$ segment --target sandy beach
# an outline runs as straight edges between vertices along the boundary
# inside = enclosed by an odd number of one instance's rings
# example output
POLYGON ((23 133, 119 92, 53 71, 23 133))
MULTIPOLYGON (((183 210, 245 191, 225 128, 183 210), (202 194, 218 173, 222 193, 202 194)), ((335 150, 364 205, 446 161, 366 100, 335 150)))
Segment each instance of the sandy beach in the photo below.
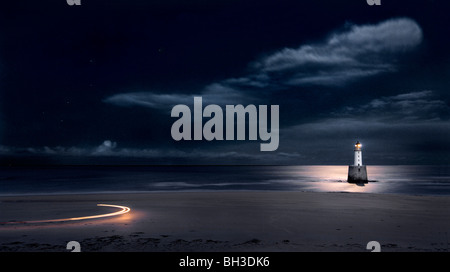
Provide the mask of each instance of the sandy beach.
POLYGON ((142 251, 146 252, 187 251, 295 251, 354 251, 365 252, 368 241, 379 241, 382 251, 448 251, 450 243, 450 197, 355 193, 265 192, 245 191, 223 192, 171 192, 120 194, 98 194, 0 197, 0 241, 0 251, 66 251, 67 241, 79 241, 82 251, 142 251), (109 207, 98 207, 98 203, 121 205, 132 208, 129 213, 112 217, 76 221, 45 223, 20 223, 26 221, 76 217, 113 212, 117 210, 109 207))

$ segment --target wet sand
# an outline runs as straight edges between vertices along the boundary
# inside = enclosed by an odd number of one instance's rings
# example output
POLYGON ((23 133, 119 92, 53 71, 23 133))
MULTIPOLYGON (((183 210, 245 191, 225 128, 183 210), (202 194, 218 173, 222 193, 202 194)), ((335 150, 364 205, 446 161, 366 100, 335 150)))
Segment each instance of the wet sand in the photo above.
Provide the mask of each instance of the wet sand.
POLYGON ((366 251, 368 241, 379 241, 382 251, 448 251, 450 244, 450 197, 438 196, 418 196, 354 193, 264 192, 241 192, 175 192, 161 193, 60 195, 44 196, 18 196, 0 197, 0 243, 0 251, 66 251, 67 241, 79 241, 82 251, 240 251, 366 251), (24 223, 24 221, 56 219, 110 213, 118 210, 110 207, 97 207, 98 203, 120 205, 132 208, 129 213, 113 217, 75 221, 47 223, 24 223))

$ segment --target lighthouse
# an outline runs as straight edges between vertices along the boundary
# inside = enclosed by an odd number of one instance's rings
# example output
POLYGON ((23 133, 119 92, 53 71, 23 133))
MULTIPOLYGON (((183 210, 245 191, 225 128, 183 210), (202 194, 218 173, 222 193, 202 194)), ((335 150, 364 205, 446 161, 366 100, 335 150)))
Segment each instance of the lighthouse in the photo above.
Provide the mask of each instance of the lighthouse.
POLYGON ((362 157, 361 144, 358 140, 355 145, 354 154, 354 166, 362 166, 362 157))
POLYGON ((366 183, 368 182, 366 166, 363 165, 362 160, 362 144, 358 141, 357 141, 354 148, 354 163, 353 165, 349 165, 348 176, 348 180, 346 180, 350 183, 366 183))

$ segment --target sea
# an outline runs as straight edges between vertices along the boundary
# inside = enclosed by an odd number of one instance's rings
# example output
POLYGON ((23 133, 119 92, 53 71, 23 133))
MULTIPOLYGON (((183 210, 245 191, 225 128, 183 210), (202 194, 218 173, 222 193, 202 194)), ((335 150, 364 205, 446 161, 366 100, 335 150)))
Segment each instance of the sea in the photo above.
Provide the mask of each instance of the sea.
POLYGON ((0 167, 0 196, 15 195, 72 194, 103 193, 118 193, 184 191, 295 191, 318 192, 348 192, 394 194, 425 195, 450 195, 450 166, 401 165, 377 166, 367 166, 369 182, 365 184, 351 184, 347 182, 347 176, 348 166, 343 165, 339 166, 334 165, 324 166, 287 165, 283 166, 46 166, 0 167))

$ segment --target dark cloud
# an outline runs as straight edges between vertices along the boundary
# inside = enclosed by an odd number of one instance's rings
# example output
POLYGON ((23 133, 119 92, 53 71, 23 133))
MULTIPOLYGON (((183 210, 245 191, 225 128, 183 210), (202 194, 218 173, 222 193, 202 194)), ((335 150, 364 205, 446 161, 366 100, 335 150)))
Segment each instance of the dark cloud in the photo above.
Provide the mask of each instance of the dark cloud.
POLYGON ((397 55, 415 48, 422 42, 423 37, 422 30, 416 22, 408 18, 389 19, 374 25, 357 25, 347 26, 346 30, 334 32, 324 40, 313 44, 306 44, 296 48, 286 48, 272 54, 254 63, 255 70, 266 75, 270 78, 282 78, 281 83, 292 86, 303 85, 341 85, 350 81, 397 70, 395 62, 397 55))
POLYGON ((303 157, 297 152, 278 152, 275 154, 260 154, 252 152, 251 150, 247 152, 243 144, 238 144, 231 148, 218 147, 213 150, 193 148, 182 150, 163 147, 147 148, 137 148, 121 147, 114 141, 106 140, 98 146, 88 147, 61 147, 63 146, 35 148, 36 147, 22 148, 0 146, 0 156, 9 158, 17 163, 27 162, 25 158, 34 158, 43 161, 52 161, 53 164, 77 164, 85 162, 77 160, 80 158, 88 158, 88 160, 92 160, 97 164, 107 164, 112 163, 129 164, 131 158, 131 163, 146 164, 156 162, 161 162, 190 163, 204 163, 209 164, 212 160, 215 164, 254 163, 266 163, 270 160, 273 163, 285 163, 303 157), (50 158, 56 159, 56 161, 48 159, 50 158))
POLYGON ((369 164, 386 164, 397 163, 401 164, 418 163, 441 163, 450 159, 448 151, 450 147, 448 140, 450 133, 450 106, 435 92, 428 90, 406 93, 373 99, 367 103, 352 107, 345 107, 338 111, 330 113, 327 117, 320 119, 286 128, 281 131, 280 148, 286 147, 290 150, 296 150, 312 161, 328 160, 332 164, 344 164, 351 158, 349 153, 352 142, 359 140, 364 144, 369 164), (338 156, 330 156, 327 154, 348 154, 342 157, 338 156), (318 149, 311 149, 310 142, 315 144, 318 149), (424 148, 427 146, 434 147, 431 149, 424 148))
MULTIPOLYGON (((166 93, 140 92, 124 93, 118 94, 105 98, 103 102, 119 106, 140 106, 162 110, 169 110, 174 106, 178 104, 193 105, 193 96, 202 96, 204 104, 215 104, 224 105, 229 104, 244 103, 250 100, 248 96, 244 93, 227 86, 217 83, 205 87, 203 92, 191 94, 175 93, 168 94, 166 93)), ((253 102, 257 100, 256 98, 252 98, 253 102)))
POLYGON ((427 121, 431 122, 436 121, 446 121, 450 116, 450 106, 434 92, 430 90, 424 91, 412 92, 391 96, 378 98, 374 99, 368 103, 357 107, 347 107, 335 115, 351 117, 349 116, 357 116, 362 118, 365 120, 375 120, 380 122, 401 123, 419 121, 427 121))
POLYGON ((345 31, 335 31, 323 41, 313 44, 305 44, 296 49, 288 48, 280 50, 252 63, 252 73, 241 77, 231 78, 206 86, 202 92, 186 94, 186 91, 160 94, 145 91, 141 92, 121 93, 105 98, 104 102, 122 106, 130 106, 134 105, 160 109, 166 109, 178 104, 191 104, 193 96, 203 96, 205 103, 224 104, 240 104, 249 100, 246 96, 259 96, 261 92, 250 94, 249 91, 256 89, 270 91, 284 89, 288 86, 315 85, 341 85, 351 81, 376 75, 381 73, 392 72, 396 70, 395 56, 415 48, 421 43, 423 34, 421 29, 415 21, 407 18, 389 19, 375 25, 357 25, 347 26, 345 31))

